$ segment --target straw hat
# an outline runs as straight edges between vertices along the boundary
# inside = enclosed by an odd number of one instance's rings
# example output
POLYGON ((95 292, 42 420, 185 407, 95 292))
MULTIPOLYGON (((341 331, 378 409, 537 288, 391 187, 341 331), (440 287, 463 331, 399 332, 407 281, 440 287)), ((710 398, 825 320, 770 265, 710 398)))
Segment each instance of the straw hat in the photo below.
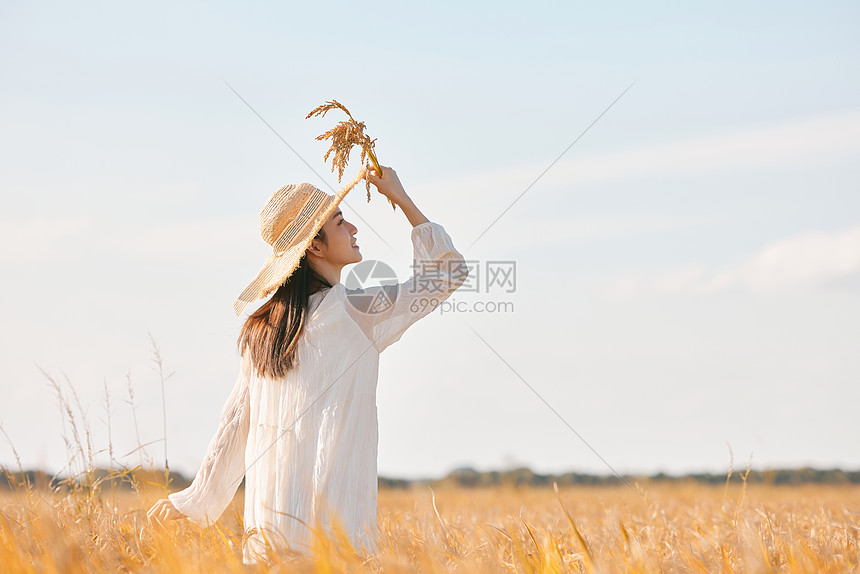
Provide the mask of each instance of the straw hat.
POLYGON ((260 225, 262 238, 273 247, 273 253, 268 257, 261 270, 232 305, 238 317, 247 304, 264 297, 282 285, 294 272, 313 239, 347 194, 365 176, 366 168, 362 168, 358 175, 345 187, 334 195, 326 194, 309 183, 287 184, 273 193, 260 213, 260 225))

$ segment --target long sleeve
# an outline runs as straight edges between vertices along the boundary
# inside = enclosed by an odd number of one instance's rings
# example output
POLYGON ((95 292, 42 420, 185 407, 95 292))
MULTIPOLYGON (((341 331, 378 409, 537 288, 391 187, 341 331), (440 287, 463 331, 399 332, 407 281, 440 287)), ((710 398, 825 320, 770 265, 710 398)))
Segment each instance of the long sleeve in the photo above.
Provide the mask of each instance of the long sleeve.
POLYGON ((372 287, 347 291, 348 296, 359 295, 365 300, 393 301, 393 305, 376 312, 379 305, 366 312, 347 304, 351 316, 362 329, 380 353, 387 347, 398 340, 411 325, 434 310, 467 280, 469 273, 462 254, 455 248, 450 237, 442 225, 429 221, 413 227, 411 234, 415 274, 398 285, 372 287))
POLYGON ((186 489, 170 494, 169 498, 176 508, 194 522, 202 526, 208 526, 217 520, 232 500, 244 474, 244 458, 249 428, 250 409, 249 400, 249 384, 251 372, 250 358, 246 353, 242 359, 241 369, 234 387, 221 412, 218 430, 210 442, 202 464, 191 485, 186 489))

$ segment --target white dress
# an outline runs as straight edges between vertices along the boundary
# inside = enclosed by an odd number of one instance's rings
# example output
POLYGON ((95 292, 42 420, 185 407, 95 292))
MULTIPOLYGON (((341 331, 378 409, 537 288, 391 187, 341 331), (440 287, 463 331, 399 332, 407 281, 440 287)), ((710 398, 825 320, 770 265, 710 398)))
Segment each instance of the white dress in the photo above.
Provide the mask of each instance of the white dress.
POLYGON ((308 318, 298 344, 298 364, 285 378, 274 380, 256 375, 248 355, 243 355, 238 379, 222 410, 219 427, 190 487, 168 495, 175 507, 198 525, 207 526, 216 521, 231 501, 244 476, 245 482, 244 524, 247 540, 244 549, 244 562, 251 563, 266 553, 264 538, 273 547, 308 554, 313 542, 309 528, 324 528, 328 535, 338 525, 356 549, 373 555, 378 549, 377 502, 377 462, 378 428, 376 398, 379 354, 420 318, 430 313, 467 279, 466 263, 441 225, 429 221, 413 227, 411 234, 416 273, 392 292, 393 286, 349 290, 341 283, 310 295, 308 318), (355 296, 377 296, 382 303, 372 312, 364 312, 354 305, 355 296), (393 299, 393 304, 385 308, 385 301, 393 299))

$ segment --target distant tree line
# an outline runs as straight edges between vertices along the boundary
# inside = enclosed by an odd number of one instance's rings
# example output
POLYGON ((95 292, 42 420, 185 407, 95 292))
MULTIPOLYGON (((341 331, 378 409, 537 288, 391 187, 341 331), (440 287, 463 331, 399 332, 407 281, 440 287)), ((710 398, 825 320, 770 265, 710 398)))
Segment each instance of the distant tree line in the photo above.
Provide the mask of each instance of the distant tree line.
MULTIPOLYGON (((748 483, 783 485, 791 485, 811 483, 820 484, 860 484, 860 471, 847 471, 839 469, 825 469, 799 468, 795 469, 756 470, 733 472, 729 478, 728 473, 692 473, 673 476, 661 472, 653 475, 621 475, 629 483, 674 483, 691 482, 707 484, 726 484, 727 478, 731 482, 741 482, 745 478, 748 483)), ((423 484, 441 484, 448 483, 466 487, 492 486, 496 485, 533 486, 550 486, 556 482, 559 486, 580 485, 622 485, 622 481, 615 475, 602 475, 572 472, 559 474, 539 474, 525 467, 502 471, 478 471, 469 467, 462 467, 452 471, 442 479, 431 479, 411 482, 423 484)), ((410 486, 410 481, 388 481, 380 476, 380 486, 393 487, 410 486)))
MULTIPOLYGON (((617 476, 570 472, 559 474, 539 474, 525 467, 500 471, 478 471, 469 467, 462 467, 449 472, 445 477, 412 480, 378 477, 379 488, 409 488, 417 485, 474 487, 497 486, 551 486, 555 482, 560 486, 583 485, 607 486, 623 484, 617 476)), ((7 489, 26 484, 45 489, 63 489, 94 484, 102 489, 110 487, 131 488, 137 485, 144 485, 148 488, 165 484, 164 472, 156 470, 135 471, 133 475, 114 469, 95 469, 91 472, 74 477, 53 476, 41 471, 11 472, 4 468, 0 475, 0 489, 7 489)), ((860 484, 860 471, 849 471, 834 469, 799 468, 795 469, 751 470, 745 478, 749 484, 793 485, 804 484, 860 484)), ((676 483, 725 484, 728 480, 733 483, 743 481, 746 471, 731 473, 693 473, 673 476, 663 473, 648 475, 622 475, 628 483, 637 482, 641 484, 676 483)), ((169 489, 173 491, 187 487, 192 480, 178 473, 170 472, 169 489)))

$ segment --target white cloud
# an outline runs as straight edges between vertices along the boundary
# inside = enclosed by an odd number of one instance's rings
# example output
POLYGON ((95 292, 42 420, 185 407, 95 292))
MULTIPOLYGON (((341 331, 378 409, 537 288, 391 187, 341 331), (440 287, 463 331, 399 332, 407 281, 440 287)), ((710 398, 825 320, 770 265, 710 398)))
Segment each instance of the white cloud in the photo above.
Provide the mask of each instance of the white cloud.
POLYGON ((705 136, 693 139, 656 145, 620 152, 571 160, 561 165, 554 175, 552 170, 546 175, 560 185, 595 183, 667 175, 728 171, 741 168, 768 167, 800 163, 808 165, 856 156, 860 148, 860 110, 854 110, 810 118, 801 118, 779 124, 747 128, 723 134, 705 136))
POLYGON ((612 296, 625 298, 648 291, 668 293, 687 293, 710 294, 735 289, 756 293, 811 290, 848 277, 860 275, 860 225, 839 231, 812 231, 772 242, 750 256, 736 263, 713 269, 700 264, 685 266, 666 273, 637 276, 628 275, 615 280, 609 292, 612 296))
MULTIPOLYGON (((614 239, 669 230, 702 226, 718 218, 718 215, 702 214, 675 215, 655 213, 648 214, 632 214, 565 216, 521 217, 517 218, 517 228, 523 231, 522 235, 497 234, 492 237, 492 249, 496 252, 516 251, 543 246, 556 248, 561 245, 566 245, 614 239)), ((461 242, 465 248, 468 243, 464 237, 461 242)))
POLYGON ((39 217, 18 221, 10 221, 0 222, 0 267, 7 267, 38 262, 50 258, 72 237, 83 234, 92 228, 93 221, 91 217, 80 216, 64 218, 50 217, 39 217))
MULTIPOLYGON (((131 230, 120 236, 107 249, 111 251, 118 250, 124 254, 147 259, 170 260, 184 260, 191 256, 211 260, 220 260, 244 254, 247 258, 250 251, 245 243, 245 239, 253 239, 255 230, 253 217, 236 216, 234 217, 209 217, 205 219, 178 222, 136 230, 131 230)), ((258 244, 264 243, 259 239, 258 244)))
MULTIPOLYGON (((860 109, 851 109, 829 114, 800 118, 774 124, 735 129, 726 133, 706 135, 696 138, 641 147, 596 155, 580 156, 575 148, 549 170, 523 200, 546 189, 639 179, 667 175, 719 172, 758 167, 768 168, 787 165, 817 165, 856 157, 860 151, 860 109)), ((423 196, 435 197, 443 191, 446 200, 461 196, 488 205, 508 205, 550 164, 546 161, 508 166, 449 179, 430 182, 416 186, 423 196)), ((462 217, 474 216, 463 212, 462 217)))
POLYGON ((129 225, 119 229, 90 217, 81 216, 65 218, 42 217, 19 221, 0 222, 0 267, 54 260, 61 256, 61 252, 72 247, 82 256, 90 255, 121 254, 125 257, 164 260, 184 260, 192 256, 209 261, 221 261, 226 258, 246 256, 265 246, 256 233, 254 217, 240 216, 228 217, 216 216, 203 219, 183 221, 143 228, 129 225))

